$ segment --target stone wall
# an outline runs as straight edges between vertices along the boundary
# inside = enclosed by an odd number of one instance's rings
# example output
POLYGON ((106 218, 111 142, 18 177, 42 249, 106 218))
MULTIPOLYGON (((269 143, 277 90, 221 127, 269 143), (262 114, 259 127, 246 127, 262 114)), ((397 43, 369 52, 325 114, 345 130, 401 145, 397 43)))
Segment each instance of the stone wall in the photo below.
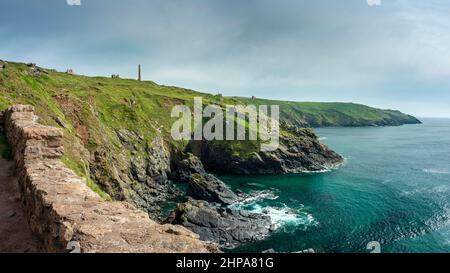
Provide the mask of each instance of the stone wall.
POLYGON ((80 245, 80 252, 145 252, 149 253, 184 252, 218 252, 217 246, 199 240, 197 235, 180 226, 174 225, 160 225, 149 218, 147 214, 137 209, 131 204, 124 202, 108 202, 103 200, 86 185, 86 181, 65 166, 60 159, 64 153, 64 146, 63 131, 57 128, 40 125, 32 107, 24 105, 16 105, 7 110, 4 117, 6 134, 12 148, 14 161, 16 165, 23 205, 32 231, 41 240, 43 250, 49 252, 66 252, 68 244, 80 245))

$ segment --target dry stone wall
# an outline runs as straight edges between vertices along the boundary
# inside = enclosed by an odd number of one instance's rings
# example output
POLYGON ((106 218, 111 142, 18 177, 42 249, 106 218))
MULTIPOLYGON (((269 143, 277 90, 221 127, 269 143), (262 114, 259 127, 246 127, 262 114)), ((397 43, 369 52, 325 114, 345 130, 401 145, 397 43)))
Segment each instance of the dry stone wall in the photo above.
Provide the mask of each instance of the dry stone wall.
POLYGON ((102 199, 87 186, 85 180, 77 175, 62 163, 61 158, 64 154, 64 138, 62 129, 42 125, 38 123, 38 118, 34 113, 34 107, 25 105, 17 105, 8 109, 4 114, 4 125, 8 140, 12 148, 13 156, 16 165, 23 205, 32 231, 41 240, 43 250, 49 252, 67 252, 67 245, 79 246, 81 252, 144 252, 148 253, 187 252, 218 252, 216 246, 206 242, 200 241, 198 235, 180 226, 174 225, 161 225, 150 219, 146 213, 125 202, 108 202, 102 199))

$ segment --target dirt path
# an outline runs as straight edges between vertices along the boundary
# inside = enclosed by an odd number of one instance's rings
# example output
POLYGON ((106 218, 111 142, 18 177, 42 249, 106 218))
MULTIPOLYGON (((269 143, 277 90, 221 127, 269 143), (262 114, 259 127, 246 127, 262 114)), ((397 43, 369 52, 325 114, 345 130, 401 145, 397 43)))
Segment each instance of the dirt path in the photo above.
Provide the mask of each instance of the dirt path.
POLYGON ((27 222, 25 215, 21 206, 20 197, 17 180, 13 175, 12 167, 12 163, 0 158, 0 253, 15 253, 38 252, 38 245, 37 241, 33 236, 27 222))

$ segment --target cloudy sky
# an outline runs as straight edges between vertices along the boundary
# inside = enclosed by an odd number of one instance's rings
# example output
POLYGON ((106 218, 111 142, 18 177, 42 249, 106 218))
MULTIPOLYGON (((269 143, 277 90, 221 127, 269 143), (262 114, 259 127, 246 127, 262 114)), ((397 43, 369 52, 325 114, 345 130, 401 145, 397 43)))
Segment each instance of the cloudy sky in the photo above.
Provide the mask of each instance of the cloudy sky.
POLYGON ((450 2, 446 0, 381 0, 381 6, 369 6, 366 0, 103 0, 81 0, 81 6, 68 6, 65 0, 0 0, 0 59, 37 63, 42 66, 62 70, 73 68, 78 74, 107 76, 118 73, 123 77, 135 77, 137 64, 142 63, 144 78, 168 85, 177 85, 203 91, 228 95, 251 96, 300 101, 351 101, 378 107, 397 109, 420 116, 450 116, 450 2))

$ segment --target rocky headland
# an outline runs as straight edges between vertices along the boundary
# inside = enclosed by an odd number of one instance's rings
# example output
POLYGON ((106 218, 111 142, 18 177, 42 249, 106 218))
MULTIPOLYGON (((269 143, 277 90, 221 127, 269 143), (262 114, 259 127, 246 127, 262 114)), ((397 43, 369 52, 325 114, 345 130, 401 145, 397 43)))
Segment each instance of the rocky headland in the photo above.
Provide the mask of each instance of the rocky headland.
MULTIPOLYGON (((132 210, 133 219, 142 219, 149 215, 150 219, 144 221, 160 228, 163 234, 171 232, 159 223, 176 223, 175 233, 193 235, 186 228, 198 234, 202 240, 212 241, 229 248, 264 238, 275 230, 268 216, 263 214, 252 214, 232 206, 248 197, 244 193, 234 192, 213 173, 249 175, 254 174, 283 174, 325 170, 338 166, 342 161, 342 157, 321 143, 310 126, 363 126, 396 125, 420 122, 414 118, 396 111, 376 109, 354 104, 317 104, 268 101, 254 98, 250 99, 216 96, 182 88, 161 85, 148 81, 141 82, 127 79, 99 77, 85 77, 42 68, 34 64, 24 64, 0 61, 0 110, 4 110, 15 104, 32 104, 42 124, 58 128, 65 138, 59 140, 65 149, 56 168, 79 178, 83 195, 88 189, 95 193, 94 202, 100 202, 102 207, 111 203, 118 212, 128 213, 128 207, 113 202, 125 202, 142 211, 132 210), (202 96, 204 104, 226 105, 269 104, 278 103, 281 111, 280 147, 272 152, 260 151, 259 144, 251 141, 175 141, 171 138, 170 129, 174 120, 169 113, 174 105, 191 105, 195 96, 202 96)), ((51 168, 42 165, 42 173, 51 172, 51 168)), ((62 207, 65 199, 58 199, 62 207)), ((99 224, 100 230, 108 227, 99 224)), ((48 175, 49 186, 53 185, 48 175)))

